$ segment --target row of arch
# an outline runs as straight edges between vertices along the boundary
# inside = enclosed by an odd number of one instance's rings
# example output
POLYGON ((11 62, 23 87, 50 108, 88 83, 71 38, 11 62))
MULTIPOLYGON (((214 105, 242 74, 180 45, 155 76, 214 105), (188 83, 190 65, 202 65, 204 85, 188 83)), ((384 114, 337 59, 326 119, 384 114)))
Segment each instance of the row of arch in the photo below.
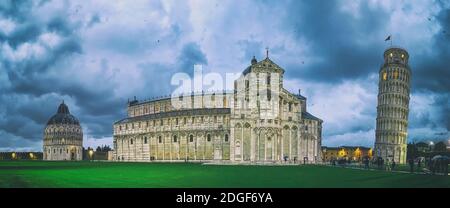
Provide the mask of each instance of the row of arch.
POLYGON ((388 94, 382 93, 384 94, 380 94, 378 98, 378 105, 401 105, 407 107, 409 104, 409 98, 407 95, 397 94, 388 94))
POLYGON ((75 147, 45 147, 44 145, 43 152, 44 154, 43 159, 46 160, 81 160, 82 158, 82 148, 81 146, 75 147))
POLYGON ((118 131, 126 130, 141 129, 147 129, 148 127, 167 126, 186 126, 191 125, 197 123, 202 124, 206 122, 210 123, 227 125, 229 122, 228 116, 224 115, 199 115, 197 116, 183 117, 165 118, 149 120, 144 122, 135 122, 120 124, 116 127, 118 131))
POLYGON ((397 131, 406 132, 407 130, 407 126, 408 124, 406 120, 402 120, 386 119, 378 119, 377 122, 377 130, 380 131, 386 131, 384 130, 391 131, 397 131))
POLYGON ((407 148, 396 145, 382 144, 376 144, 375 151, 377 156, 379 157, 383 157, 385 160, 388 159, 391 161, 393 160, 398 164, 402 164, 406 163, 406 149, 407 148))
POLYGON ((389 144, 406 144, 406 134, 398 133, 393 133, 377 132, 376 134, 377 142, 389 144))
POLYGON ((409 78, 410 74, 408 70, 404 68, 401 68, 398 67, 394 68, 389 68, 381 70, 380 75, 380 80, 385 80, 383 81, 390 80, 399 80, 405 82, 409 82, 409 78))
POLYGON ((239 123, 234 126, 234 140, 233 147, 235 160, 252 161, 262 161, 285 160, 283 159, 292 160, 296 160, 305 157, 312 159, 316 156, 318 151, 317 149, 320 144, 317 138, 310 134, 304 135, 301 139, 297 126, 285 126, 281 129, 268 127, 254 128, 253 129, 249 123, 242 125, 239 123))
POLYGON ((192 131, 194 132, 160 133, 154 133, 137 136, 128 136, 116 137, 114 140, 114 145, 117 150, 117 160, 132 160, 207 160, 229 158, 229 134, 222 131, 212 131, 198 132, 192 131))
POLYGON ((388 82, 381 82, 379 85, 379 90, 380 94, 383 93, 395 92, 403 94, 409 94, 409 86, 408 84, 404 82, 394 81, 390 81, 388 82))
POLYGON ((389 106, 383 106, 378 108, 378 118, 394 118, 407 120, 409 111, 408 109, 403 107, 389 106))
POLYGON ((82 143, 82 137, 78 137, 72 136, 70 137, 60 138, 44 137, 44 145, 80 145, 81 147, 82 143))
POLYGON ((76 125, 55 125, 50 125, 45 128, 44 133, 49 134, 54 134, 58 135, 67 134, 82 134, 82 130, 81 130, 80 126, 76 125))

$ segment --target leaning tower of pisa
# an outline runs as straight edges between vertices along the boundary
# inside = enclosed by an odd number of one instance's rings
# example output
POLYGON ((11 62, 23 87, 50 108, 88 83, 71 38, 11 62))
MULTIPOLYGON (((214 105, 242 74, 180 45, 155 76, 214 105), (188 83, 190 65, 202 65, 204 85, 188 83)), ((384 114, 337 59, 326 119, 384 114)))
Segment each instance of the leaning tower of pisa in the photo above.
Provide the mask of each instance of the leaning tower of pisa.
POLYGON ((390 47, 384 53, 384 62, 379 71, 379 88, 377 109, 375 151, 376 156, 392 161, 392 159, 397 163, 404 164, 406 161, 408 114, 409 112, 410 86, 411 71, 408 64, 409 55, 406 50, 398 47, 390 47))

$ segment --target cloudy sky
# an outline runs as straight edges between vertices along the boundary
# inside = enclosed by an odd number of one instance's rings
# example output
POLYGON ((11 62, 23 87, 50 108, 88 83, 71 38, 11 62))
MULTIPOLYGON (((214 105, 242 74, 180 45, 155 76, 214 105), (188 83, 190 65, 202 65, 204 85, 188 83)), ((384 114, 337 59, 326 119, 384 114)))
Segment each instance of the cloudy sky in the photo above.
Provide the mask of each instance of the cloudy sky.
POLYGON ((253 54, 260 60, 265 56, 265 48, 270 47, 270 58, 286 70, 284 84, 292 92, 297 92, 299 88, 308 99, 308 111, 324 120, 323 145, 373 145, 376 113, 377 73, 383 60, 382 53, 390 44, 384 41, 387 35, 392 34, 394 44, 407 49, 410 54, 410 64, 413 74, 410 106, 409 141, 450 139, 450 113, 450 1, 381 1, 371 0, 339 1, 264 1, 210 1, 156 1, 113 1, 107 0, 85 1, 44 0, 28 1, 1 0, 0 5, 0 151, 41 150, 43 129, 49 117, 53 115, 62 99, 68 104, 71 111, 81 121, 85 135, 84 146, 93 146, 112 143, 112 123, 126 116, 126 101, 134 96, 142 99, 171 93, 173 88, 170 84, 171 76, 178 71, 192 74, 194 64, 203 64, 206 72, 239 72, 249 65, 253 54))

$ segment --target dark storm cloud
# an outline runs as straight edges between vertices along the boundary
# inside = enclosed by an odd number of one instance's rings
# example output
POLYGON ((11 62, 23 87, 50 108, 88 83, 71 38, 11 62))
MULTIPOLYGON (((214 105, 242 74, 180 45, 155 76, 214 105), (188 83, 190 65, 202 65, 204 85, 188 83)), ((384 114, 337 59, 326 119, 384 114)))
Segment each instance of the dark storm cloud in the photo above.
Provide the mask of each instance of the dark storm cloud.
POLYGON ((142 70, 144 77, 148 77, 148 82, 145 83, 147 91, 143 92, 137 92, 137 96, 141 98, 149 98, 163 96, 167 96, 171 94, 178 86, 172 86, 170 82, 174 74, 180 72, 189 74, 190 77, 193 78, 194 64, 200 64, 204 66, 208 64, 207 58, 205 54, 197 43, 192 42, 188 42, 182 46, 181 50, 178 54, 176 58, 175 64, 161 64, 150 62, 152 63, 142 63, 137 66, 142 70), (154 76, 157 74, 157 77, 154 76))
POLYGON ((193 72, 193 65, 198 64, 206 65, 208 64, 206 55, 203 53, 200 47, 197 43, 192 42, 184 45, 182 49, 180 54, 177 59, 181 70, 187 72, 193 72))
MULTIPOLYGON (((299 41, 304 40, 309 47, 307 56, 315 58, 303 66, 285 66, 291 70, 286 71, 287 76, 324 83, 339 83, 350 80, 356 83, 373 73, 377 73, 382 61, 382 53, 386 46, 384 40, 386 34, 381 33, 392 18, 392 14, 380 7, 370 7, 368 1, 361 1, 358 13, 363 14, 355 18, 350 12, 344 12, 338 8, 343 3, 336 1, 315 1, 306 3, 301 1, 292 1, 285 15, 284 29, 295 36, 299 41)), ((450 128, 449 116, 450 67, 449 63, 450 51, 450 9, 441 4, 442 9, 436 16, 430 18, 436 20, 441 28, 432 38, 432 44, 427 48, 408 48, 411 56, 410 64, 412 71, 412 93, 426 93, 433 96, 433 101, 424 112, 414 112, 414 107, 411 118, 410 129, 423 128, 428 128, 428 131, 437 131, 443 127, 448 132, 450 128)), ((374 127, 368 119, 367 122, 360 121, 360 125, 352 126, 339 130, 334 129, 326 133, 341 134, 345 131, 350 132, 367 131, 374 127)), ((425 139, 435 139, 422 135, 410 135, 415 138, 425 139)), ((402 6, 403 11, 407 12, 412 10, 411 5, 402 6)), ((369 117, 376 117, 376 112, 368 112, 369 117)), ((399 29, 399 33, 408 33, 408 31, 399 29)))
POLYGON ((432 45, 430 45, 431 50, 431 54, 425 53, 419 54, 420 56, 416 62, 417 66, 414 70, 414 76, 412 80, 417 90, 426 89, 440 93, 444 92, 448 93, 450 90, 450 83, 449 79, 450 75, 450 67, 449 63, 450 53, 450 8, 440 10, 435 18, 437 21, 441 28, 433 37, 432 45))
POLYGON ((249 57, 251 57, 255 56, 255 57, 260 54, 263 47, 262 42, 260 41, 244 40, 242 40, 237 43, 244 52, 244 56, 242 58, 242 60, 248 61, 249 57))
POLYGON ((27 19, 26 13, 30 11, 32 9, 33 3, 31 0, 15 1, 17 0, 5 0, 0 3, 0 14, 1 14, 7 17, 12 18, 19 21, 23 21, 23 20, 27 19))
POLYGON ((32 2, 24 1, 12 1, 0 6, 0 14, 13 20, 17 27, 8 35, 0 36, 0 42, 5 45, 9 45, 13 51, 26 44, 44 48, 44 53, 38 56, 32 55, 23 55, 23 60, 17 61, 13 58, 9 59, 6 55, 0 58, 3 68, 6 72, 10 85, 0 89, 4 94, 0 98, 3 107, 6 111, 6 118, 0 122, 0 129, 12 137, 20 137, 26 140, 40 141, 43 129, 47 121, 56 111, 57 106, 64 97, 69 97, 80 111, 74 112, 75 106, 69 106, 81 121, 86 118, 86 123, 91 124, 96 136, 110 135, 112 129, 111 124, 114 119, 120 117, 117 109, 123 107, 125 100, 113 99, 112 91, 101 87, 94 91, 77 80, 71 79, 64 74, 65 65, 61 63, 71 59, 73 55, 82 53, 81 41, 78 35, 79 23, 69 22, 64 11, 60 11, 50 14, 47 22, 34 17, 32 2), (38 39, 44 34, 55 34, 59 36, 60 42, 55 46, 51 48, 41 45, 46 43, 38 39), (98 122, 99 117, 108 115, 107 122, 98 122))
POLYGON ((430 53, 418 53, 417 60, 413 60, 411 64, 415 64, 413 69, 412 88, 413 93, 416 92, 424 92, 435 96, 434 102, 430 106, 429 111, 434 111, 433 113, 437 118, 433 120, 430 120, 429 116, 432 112, 425 112, 425 115, 429 115, 418 119, 420 124, 416 126, 428 126, 432 127, 443 126, 449 133, 450 129, 450 83, 449 79, 450 75, 450 66, 449 62, 450 52, 450 8, 444 8, 434 17, 441 28, 433 37, 430 53))
MULTIPOLYGON (((305 38, 308 45, 311 45, 310 53, 321 60, 316 63, 312 63, 304 70, 291 70, 286 73, 290 76, 302 77, 325 82, 331 82, 340 81, 344 79, 354 78, 365 76, 369 73, 375 71, 379 67, 381 58, 380 54, 382 50, 381 44, 375 44, 371 43, 359 44, 357 41, 365 38, 371 36, 381 29, 388 20, 389 16, 386 12, 380 9, 370 8, 367 1, 361 2, 360 13, 365 14, 358 18, 353 17, 352 15, 339 10, 340 1, 319 1, 310 2, 294 1, 287 6, 288 10, 285 16, 285 27, 299 39, 305 38)), ((383 37, 379 37, 381 41, 383 37)))
POLYGON ((90 27, 94 26, 95 24, 100 23, 101 20, 99 14, 95 14, 91 17, 90 21, 89 21, 87 26, 90 27))
POLYGON ((437 96, 437 97, 434 102, 433 105, 436 109, 437 110, 436 114, 439 115, 440 115, 437 121, 438 123, 443 124, 447 131, 450 131, 450 95, 449 93, 445 93, 447 94, 437 96))

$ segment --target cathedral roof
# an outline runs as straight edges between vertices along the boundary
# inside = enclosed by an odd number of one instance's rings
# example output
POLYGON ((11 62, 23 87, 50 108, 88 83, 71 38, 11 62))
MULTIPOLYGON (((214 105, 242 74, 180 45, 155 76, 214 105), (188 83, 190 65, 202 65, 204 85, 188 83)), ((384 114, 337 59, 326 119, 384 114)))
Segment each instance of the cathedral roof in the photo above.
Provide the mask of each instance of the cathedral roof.
POLYGON ((306 100, 306 97, 305 97, 300 94, 299 94, 294 95, 298 98, 302 100, 306 100))
POLYGON ((306 119, 315 120, 321 122, 322 122, 322 120, 316 117, 308 112, 303 112, 302 114, 302 118, 306 119))
POLYGON ((56 124, 67 124, 80 125, 78 120, 75 116, 71 115, 68 107, 63 101, 59 106, 56 114, 54 115, 48 120, 47 125, 56 124))
POLYGON ((243 72, 244 75, 259 69, 270 69, 275 71, 276 72, 284 73, 284 69, 283 69, 280 67, 270 59, 268 57, 263 60, 256 63, 253 63, 257 60, 255 59, 256 58, 252 59, 252 65, 248 66, 243 72))

